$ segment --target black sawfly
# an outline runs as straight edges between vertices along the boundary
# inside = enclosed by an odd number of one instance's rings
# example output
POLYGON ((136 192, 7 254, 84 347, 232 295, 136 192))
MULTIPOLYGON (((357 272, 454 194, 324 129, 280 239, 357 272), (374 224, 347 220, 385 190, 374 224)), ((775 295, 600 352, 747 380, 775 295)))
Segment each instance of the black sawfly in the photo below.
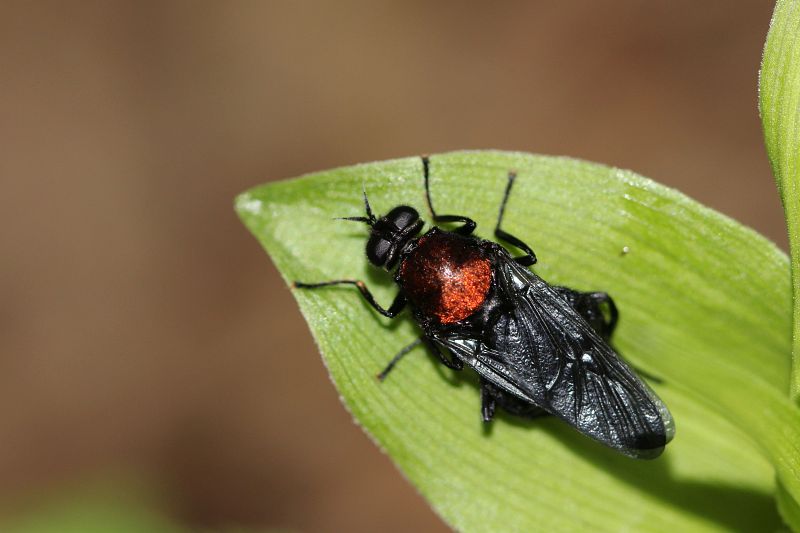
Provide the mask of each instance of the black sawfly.
POLYGON ((382 381, 402 357, 422 342, 448 367, 460 371, 466 364, 480 375, 482 420, 489 423, 498 407, 514 415, 530 418, 553 414, 587 436, 626 455, 644 459, 657 458, 674 435, 674 423, 666 406, 608 343, 619 318, 614 300, 606 292, 579 292, 566 287, 549 285, 528 268, 537 262, 533 249, 521 240, 500 228, 516 174, 510 171, 494 232, 495 237, 524 252, 515 258, 500 244, 472 236, 477 224, 467 216, 437 214, 430 199, 430 159, 422 157, 426 202, 435 223, 459 223, 451 232, 435 226, 420 236, 424 223, 414 208, 400 204, 381 217, 375 217, 364 192, 366 216, 344 217, 371 227, 365 253, 371 264, 393 274, 400 291, 388 309, 378 304, 362 280, 344 279, 315 283, 294 282, 296 288, 311 289, 344 284, 354 285, 369 304, 381 314, 392 319, 409 304, 424 335, 400 351, 378 376, 382 381))

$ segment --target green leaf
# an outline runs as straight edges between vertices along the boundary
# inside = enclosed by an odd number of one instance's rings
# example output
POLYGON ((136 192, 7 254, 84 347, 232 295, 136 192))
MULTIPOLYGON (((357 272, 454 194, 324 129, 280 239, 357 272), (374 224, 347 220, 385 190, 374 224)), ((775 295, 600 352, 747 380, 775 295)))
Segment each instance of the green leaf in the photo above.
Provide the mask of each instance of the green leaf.
POLYGON ((759 106, 764 132, 766 148, 784 208, 789 235, 792 270, 794 305, 793 356, 791 386, 791 396, 796 402, 800 402, 800 0, 779 0, 776 5, 765 46, 759 81, 759 106))
MULTIPOLYGON (((571 159, 500 152, 457 152, 431 157, 432 196, 439 212, 467 214, 478 222, 478 234, 490 239, 509 168, 519 174, 503 227, 532 245, 540 259, 534 270, 548 281, 582 290, 606 290, 615 298, 622 317, 613 342, 633 364, 664 380, 652 385, 669 406, 677 424, 677 436, 658 460, 637 462, 593 442, 554 418, 529 421, 500 416, 486 432, 480 420, 478 391, 470 371, 455 373, 442 368, 420 349, 412 351, 382 385, 374 377, 392 355, 418 335, 411 318, 389 321, 370 309, 351 286, 294 292, 346 407, 446 521, 461 531, 591 530, 596 531, 771 531, 781 523, 775 509, 775 472, 785 489, 781 500, 791 505, 800 497, 800 413, 786 396, 789 373, 791 294, 788 257, 762 236, 672 190, 627 171, 571 159)), ((330 219, 363 214, 362 185, 379 213, 404 202, 426 213, 419 157, 337 169, 256 188, 237 198, 238 214, 272 257, 285 280, 320 281, 339 278, 363 278, 383 304, 388 304, 397 289, 387 274, 368 267, 364 254, 365 226, 330 219)))
POLYGON ((140 487, 128 484, 120 485, 106 482, 83 487, 72 487, 52 500, 32 507, 20 516, 12 517, 4 516, 0 524, 0 529, 5 533, 135 533, 148 532, 171 533, 186 533, 187 529, 180 527, 159 513, 156 508, 142 492, 140 487))

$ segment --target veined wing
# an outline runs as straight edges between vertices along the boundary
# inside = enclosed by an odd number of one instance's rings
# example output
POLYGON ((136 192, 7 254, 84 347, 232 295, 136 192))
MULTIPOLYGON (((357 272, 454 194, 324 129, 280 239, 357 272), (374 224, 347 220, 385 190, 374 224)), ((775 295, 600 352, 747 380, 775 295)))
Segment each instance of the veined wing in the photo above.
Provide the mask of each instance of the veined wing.
POLYGON ((452 334, 440 334, 434 338, 482 376, 505 391, 542 408, 565 421, 583 433, 628 455, 641 458, 657 457, 674 434, 674 423, 665 405, 619 356, 553 288, 529 270, 514 262, 509 258, 497 267, 498 285, 512 309, 497 316, 485 341, 452 334))

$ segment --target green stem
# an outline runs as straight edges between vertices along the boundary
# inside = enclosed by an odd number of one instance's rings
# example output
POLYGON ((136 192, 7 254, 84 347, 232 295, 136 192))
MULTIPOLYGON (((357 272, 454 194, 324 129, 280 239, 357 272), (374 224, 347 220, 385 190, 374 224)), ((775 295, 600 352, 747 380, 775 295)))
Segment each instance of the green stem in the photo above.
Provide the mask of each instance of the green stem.
POLYGON ((792 283, 794 303, 792 357, 791 396, 795 402, 800 401, 800 277, 797 270, 800 265, 800 189, 798 185, 800 167, 800 0, 779 0, 776 5, 765 46, 759 82, 759 106, 764 132, 766 148, 783 205, 789 237, 792 268, 792 283))

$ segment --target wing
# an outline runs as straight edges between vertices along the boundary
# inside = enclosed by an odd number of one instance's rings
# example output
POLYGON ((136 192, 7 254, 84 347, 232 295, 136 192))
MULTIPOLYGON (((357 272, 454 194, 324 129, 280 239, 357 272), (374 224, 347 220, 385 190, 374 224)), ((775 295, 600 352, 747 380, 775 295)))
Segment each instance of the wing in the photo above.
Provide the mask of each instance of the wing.
POLYGON ((641 458, 657 457, 674 434, 674 423, 665 405, 619 356, 553 288, 526 268, 517 264, 503 254, 497 268, 498 286, 505 300, 511 304, 511 312, 501 313, 488 326, 488 334, 483 340, 445 331, 433 338, 475 370, 485 379, 514 396, 540 407, 570 424, 583 433, 630 456, 641 458))

